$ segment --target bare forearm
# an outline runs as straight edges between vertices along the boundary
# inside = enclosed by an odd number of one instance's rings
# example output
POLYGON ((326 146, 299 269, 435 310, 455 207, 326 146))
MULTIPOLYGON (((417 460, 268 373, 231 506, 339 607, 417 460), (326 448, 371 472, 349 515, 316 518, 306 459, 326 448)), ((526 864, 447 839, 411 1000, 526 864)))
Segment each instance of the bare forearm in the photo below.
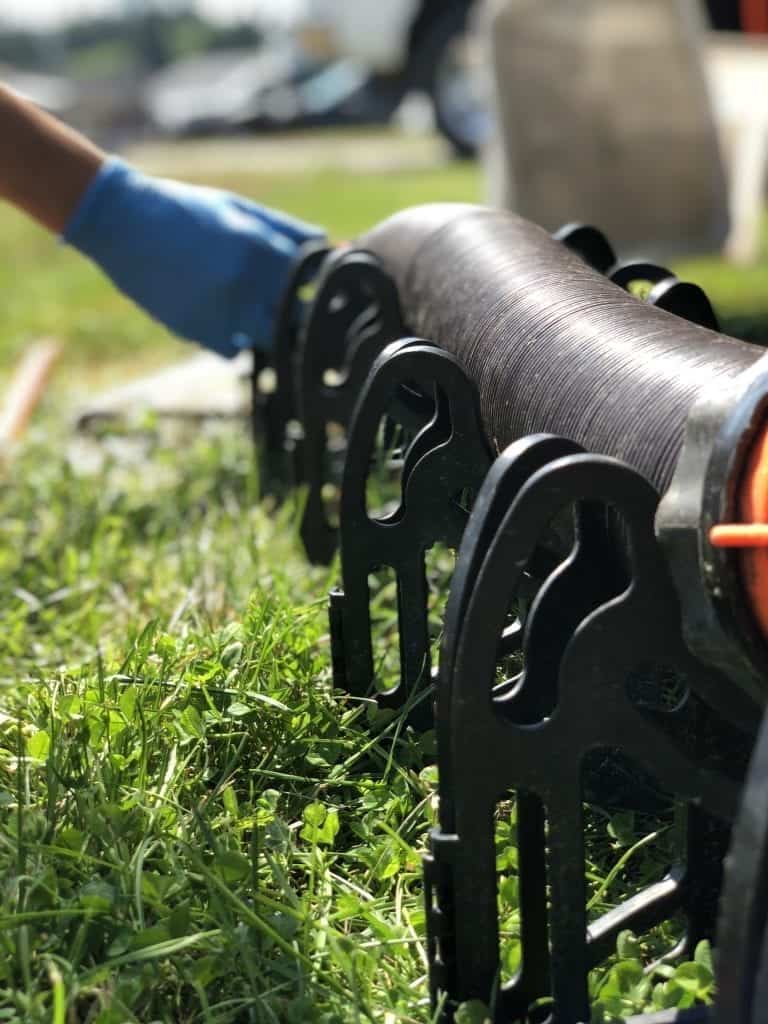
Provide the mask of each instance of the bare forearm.
POLYGON ((27 212, 33 218, 52 231, 60 233, 104 161, 105 154, 85 138, 0 84, 0 196, 27 212))

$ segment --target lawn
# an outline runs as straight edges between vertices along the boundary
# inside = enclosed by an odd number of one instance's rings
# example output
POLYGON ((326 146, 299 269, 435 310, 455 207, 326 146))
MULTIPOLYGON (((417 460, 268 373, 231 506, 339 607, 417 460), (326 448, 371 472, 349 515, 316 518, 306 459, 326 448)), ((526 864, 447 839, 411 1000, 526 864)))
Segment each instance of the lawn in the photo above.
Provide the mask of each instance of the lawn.
MULTIPOLYGON (((296 539, 296 505, 259 505, 253 452, 244 427, 228 424, 170 431, 153 422, 88 443, 72 441, 68 428, 73 396, 186 351, 131 308, 83 262, 5 209, 0 212, 0 348, 4 372, 31 337, 55 333, 68 347, 56 384, 17 460, 5 468, 0 517, 0 1021, 64 1024, 279 1022, 421 1022, 429 1020, 419 858, 435 814, 434 740, 332 690, 325 599, 336 572, 307 568, 296 539)), ((474 167, 458 165, 430 172, 231 177, 217 181, 327 226, 334 238, 347 238, 404 205, 432 200, 475 200, 480 184, 474 167)), ((711 965, 705 947, 690 966, 643 971, 670 938, 664 931, 642 941, 624 934, 612 967, 593 976, 596 1021, 651 1006, 681 1005, 712 996, 711 965)), ((671 827, 650 843, 657 821, 594 812, 589 883, 596 912, 662 869, 671 827)), ((730 321, 760 332, 768 311, 768 266, 742 273, 702 260, 694 269, 730 321)), ((513 971, 518 958, 516 888, 512 881, 501 887, 505 971, 513 971)), ((500 873, 515 880, 508 844, 514 832, 514 805, 507 805, 498 823, 500 873)), ((477 1006, 463 1010, 464 1024, 484 1019, 477 1006)))

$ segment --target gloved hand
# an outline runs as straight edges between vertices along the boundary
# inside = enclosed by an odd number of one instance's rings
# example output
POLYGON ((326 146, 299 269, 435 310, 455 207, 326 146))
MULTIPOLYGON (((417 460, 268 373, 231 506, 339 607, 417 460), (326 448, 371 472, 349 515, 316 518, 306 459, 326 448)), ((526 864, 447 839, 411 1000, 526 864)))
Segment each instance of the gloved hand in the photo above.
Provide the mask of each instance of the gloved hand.
POLYGON ((269 348, 276 309, 299 246, 308 239, 323 237, 323 231, 227 192, 146 176, 116 158, 107 160, 83 197, 63 233, 63 239, 97 263, 126 295, 174 332, 229 357, 246 347, 269 348))

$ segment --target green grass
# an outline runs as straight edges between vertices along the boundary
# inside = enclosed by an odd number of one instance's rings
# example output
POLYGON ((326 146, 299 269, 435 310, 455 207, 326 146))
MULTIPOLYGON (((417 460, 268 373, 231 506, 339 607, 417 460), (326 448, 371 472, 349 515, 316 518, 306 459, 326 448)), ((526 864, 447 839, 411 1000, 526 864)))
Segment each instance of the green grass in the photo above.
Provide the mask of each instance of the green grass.
MULTIPOLYGON (((20 456, 5 472, 0 508, 0 1020, 32 1024, 190 1022, 420 1022, 429 1021, 419 855, 435 817, 434 737, 414 735, 398 720, 332 691, 325 599, 336 573, 307 568, 296 540, 296 505, 276 510, 257 502, 253 454, 244 430, 228 424, 175 433, 150 422, 130 435, 113 433, 89 443, 88 460, 64 430, 71 391, 175 356, 183 349, 123 301, 84 263, 5 210, 0 212, 1 349, 6 365, 31 336, 55 332, 69 347, 59 382, 20 456)), ((404 205, 434 199, 474 199, 479 188, 474 168, 460 165, 447 171, 370 177, 327 175, 228 179, 225 184, 328 225, 336 238, 348 237, 404 205)), ((671 938, 668 929, 642 942, 624 934, 611 969, 594 974, 595 1019, 712 996, 712 974, 705 947, 692 964, 643 971, 671 938)), ((645 877, 659 876, 674 829, 664 821, 654 843, 647 840, 659 822, 593 810, 588 881, 595 912, 612 904, 645 877)), ((518 926, 513 803, 501 809, 497 828, 505 970, 515 968, 518 926)), ((721 284, 729 316, 762 317, 768 274, 764 265, 744 279, 712 263, 700 267, 721 284)), ((478 1007, 466 1007, 464 1022, 483 1019, 478 1007)))

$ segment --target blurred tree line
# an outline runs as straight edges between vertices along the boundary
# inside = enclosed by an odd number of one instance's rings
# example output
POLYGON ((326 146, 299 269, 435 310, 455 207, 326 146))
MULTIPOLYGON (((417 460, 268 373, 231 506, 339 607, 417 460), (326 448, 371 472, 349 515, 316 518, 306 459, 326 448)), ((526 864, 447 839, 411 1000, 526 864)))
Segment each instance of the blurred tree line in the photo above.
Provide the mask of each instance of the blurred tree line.
POLYGON ((140 12, 123 16, 91 17, 78 20, 55 32, 34 32, 3 26, 0 13, 0 62, 22 70, 54 72, 83 80, 156 70, 186 55, 220 49, 257 46, 262 38, 260 27, 251 23, 223 25, 205 20, 188 5, 174 11, 145 9, 140 12))

